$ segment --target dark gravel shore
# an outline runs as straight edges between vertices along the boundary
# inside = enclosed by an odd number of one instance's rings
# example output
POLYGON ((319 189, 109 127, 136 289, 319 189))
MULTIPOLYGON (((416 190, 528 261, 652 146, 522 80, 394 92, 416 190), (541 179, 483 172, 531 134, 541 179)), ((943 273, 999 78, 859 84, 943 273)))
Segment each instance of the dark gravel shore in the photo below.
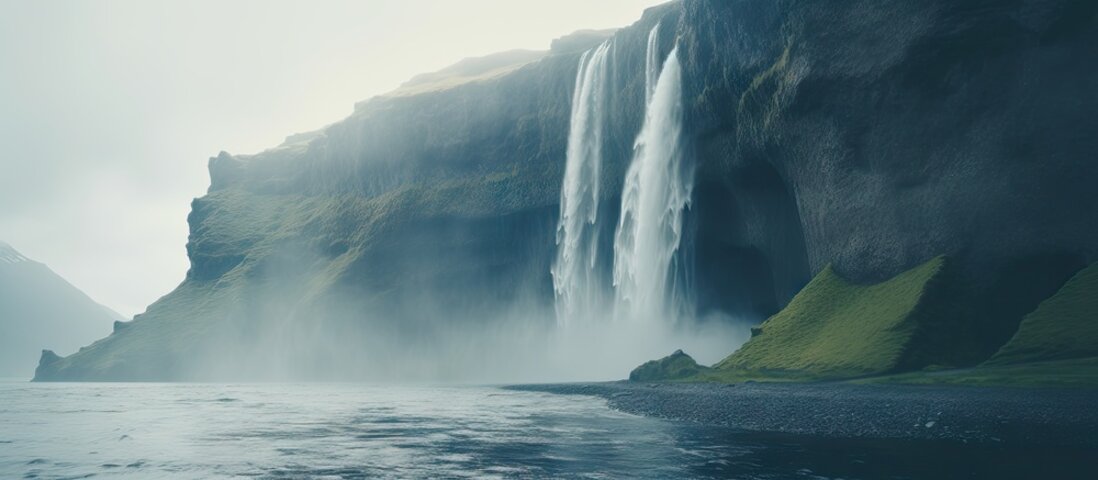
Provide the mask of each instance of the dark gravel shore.
POLYGON ((1098 449, 1098 390, 1080 390, 881 385, 858 385, 837 383, 787 384, 663 384, 608 382, 604 383, 520 385, 506 388, 574 395, 591 395, 605 398, 612 409, 665 419, 731 427, 752 432, 769 432, 842 438, 930 439, 1054 446, 1058 445, 1098 449))

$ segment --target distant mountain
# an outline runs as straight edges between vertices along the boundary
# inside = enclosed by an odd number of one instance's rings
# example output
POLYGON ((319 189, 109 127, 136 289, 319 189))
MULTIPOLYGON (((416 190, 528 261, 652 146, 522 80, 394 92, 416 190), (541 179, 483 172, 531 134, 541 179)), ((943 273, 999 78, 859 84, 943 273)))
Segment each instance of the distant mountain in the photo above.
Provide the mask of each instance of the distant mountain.
POLYGON ((32 377, 41 349, 49 349, 65 354, 74 353, 81 345, 86 345, 110 332, 114 321, 124 319, 121 315, 95 302, 84 293, 62 278, 45 265, 29 259, 7 244, 0 241, 0 377, 32 377))

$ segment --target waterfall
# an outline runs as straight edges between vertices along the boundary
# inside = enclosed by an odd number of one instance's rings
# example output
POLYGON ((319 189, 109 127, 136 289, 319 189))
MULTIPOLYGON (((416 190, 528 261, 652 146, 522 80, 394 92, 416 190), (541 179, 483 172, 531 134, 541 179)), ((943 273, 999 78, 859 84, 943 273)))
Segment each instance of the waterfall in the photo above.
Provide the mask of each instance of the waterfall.
POLYGON ((657 321, 674 322, 689 310, 683 287, 676 282, 676 270, 682 237, 684 210, 689 205, 693 183, 693 170, 683 157, 683 105, 681 95, 681 69, 677 56, 677 45, 669 54, 662 68, 658 70, 658 26, 650 33, 646 79, 655 84, 646 86, 652 98, 647 103, 644 124, 634 146, 634 156, 624 181, 620 216, 614 241, 613 283, 616 288, 616 316, 630 321, 657 321))
POLYGON ((591 317, 600 312, 603 302, 604 290, 597 271, 597 251, 598 237, 597 220, 602 149, 603 114, 607 93, 607 56, 611 45, 609 41, 583 54, 579 64, 573 96, 565 169, 560 201, 560 215, 556 233, 557 255, 551 269, 558 323, 563 325, 578 317, 591 317))

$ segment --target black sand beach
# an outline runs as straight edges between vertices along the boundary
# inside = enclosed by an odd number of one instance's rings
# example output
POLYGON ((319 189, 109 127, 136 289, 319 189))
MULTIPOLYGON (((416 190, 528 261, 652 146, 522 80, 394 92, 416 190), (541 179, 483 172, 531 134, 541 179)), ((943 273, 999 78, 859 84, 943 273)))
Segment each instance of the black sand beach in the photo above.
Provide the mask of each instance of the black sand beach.
POLYGON ((1074 448, 1098 451, 1098 390, 950 387, 936 386, 862 385, 839 383, 771 384, 694 384, 608 382, 598 383, 519 385, 507 388, 573 395, 593 395, 607 399, 609 406, 624 412, 677 421, 697 422, 752 432, 803 435, 827 438, 942 440, 962 442, 1074 448))

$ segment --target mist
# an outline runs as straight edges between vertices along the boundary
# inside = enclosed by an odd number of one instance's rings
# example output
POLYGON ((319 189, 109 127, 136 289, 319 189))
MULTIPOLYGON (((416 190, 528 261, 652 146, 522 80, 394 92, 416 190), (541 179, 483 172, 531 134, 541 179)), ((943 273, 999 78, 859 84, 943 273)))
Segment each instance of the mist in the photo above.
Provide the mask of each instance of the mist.
MULTIPOLYGON (((636 365, 683 348, 702 364, 714 364, 747 339, 758 318, 734 318, 717 311, 667 322, 610 314, 576 317, 572 323, 560 324, 553 300, 551 274, 544 261, 531 263, 501 277, 485 269, 467 276, 461 285, 439 282, 439 269, 469 269, 474 264, 458 262, 443 249, 424 248, 386 255, 386 264, 370 263, 372 268, 400 272, 395 287, 372 289, 349 283, 342 287, 316 284, 337 261, 327 252, 298 243, 284 243, 264 259, 232 273, 211 290, 193 293, 208 298, 203 308, 175 311, 171 297, 150 307, 151 323, 140 318, 130 326, 122 327, 118 335, 141 335, 140 329, 161 330, 178 321, 204 326, 202 338, 186 338, 170 343, 186 351, 187 363, 145 363, 120 374, 125 377, 164 376, 178 380, 227 381, 355 381, 411 383, 514 383, 613 380, 624 378, 636 365), (254 279, 248 283, 232 284, 235 277, 254 279)), ((537 235, 551 247, 551 224, 516 236, 537 235)), ((461 238, 467 234, 451 226, 437 226, 434 235, 461 238)))
POLYGON ((190 200, 203 194, 208 186, 207 159, 219 152, 254 153, 279 145, 288 135, 317 129, 348 116, 355 103, 395 89, 416 75, 441 69, 462 59, 513 49, 546 50, 551 40, 580 29, 620 27, 634 21, 642 10, 660 0, 633 0, 532 2, 419 0, 406 2, 329 0, 305 3, 246 0, 149 3, 135 0, 25 2, 2 0, 4 14, 0 20, 0 61, 6 68, 0 79, 0 141, 5 147, 0 178, 0 239, 17 246, 23 253, 46 264, 100 302, 130 318, 180 283, 186 271, 187 216, 190 200))
MULTIPOLYGON (((205 378, 232 365, 246 378, 357 378, 380 381, 528 382, 620 379, 630 368, 683 347, 710 365, 747 340, 746 326, 758 319, 738 319, 714 312, 699 320, 691 287, 693 232, 687 229, 694 172, 692 153, 683 138, 682 74, 675 47, 663 59, 657 24, 648 35, 645 71, 645 114, 620 196, 599 194, 608 110, 608 57, 612 56, 613 37, 587 50, 579 59, 573 92, 566 159, 555 231, 547 227, 548 215, 535 215, 521 227, 494 232, 453 222, 425 222, 410 231, 450 246, 493 236, 500 244, 471 249, 480 256, 462 260, 453 250, 416 243, 381 247, 386 254, 362 262, 365 278, 376 277, 378 271, 395 272, 382 282, 345 281, 346 290, 328 288, 303 311, 286 301, 303 283, 319 276, 337 260, 321 251, 300 251, 305 243, 281 244, 255 276, 264 285, 256 297, 245 297, 243 315, 264 317, 254 329, 244 320, 240 334, 218 349, 235 354, 201 356, 215 361, 187 374, 205 378), (524 258, 502 259, 491 251, 528 244, 524 258), (621 203, 619 219, 598 216, 602 203, 621 203), (613 238, 612 250, 600 252, 601 230, 613 238), (503 271, 491 265, 502 260, 515 265, 503 271)), ((370 178, 369 189, 386 189, 370 178)))
POLYGON ((461 3, 430 1, 403 4, 330 2, 307 6, 246 2, 150 5, 123 1, 94 4, 17 6, 2 53, 20 67, 3 98, 12 147, 0 231, 97 300, 131 318, 63 363, 75 378, 206 380, 322 380, 512 382, 621 379, 642 362, 683 349, 705 364, 718 361, 746 340, 755 315, 697 310, 693 296, 692 157, 682 135, 684 110, 674 24, 645 26, 638 50, 606 30, 584 31, 549 49, 551 42, 576 30, 628 26, 657 1, 569 2, 521 5, 491 0, 461 3), (644 82, 637 107, 614 85, 633 76, 644 82), (457 70, 442 69, 462 59, 516 48, 528 51, 466 62, 457 70), (612 110, 624 108, 644 124, 631 125, 612 110), (508 71, 510 86, 460 77, 492 79, 508 71), (533 116, 540 125, 515 128, 513 119, 533 116), (28 40, 39 45, 34 55, 11 46, 28 40), (456 123, 423 119, 442 113, 456 115, 456 123), (528 97, 512 85, 544 91, 544 97, 528 97), (624 193, 599 184, 625 182, 624 193), (562 170, 574 162, 587 163, 571 174, 562 170), (643 63, 624 71, 634 53, 643 63), (561 192, 559 208, 545 192, 561 192), (500 135, 514 138, 507 148, 499 145, 500 135), (424 136, 439 145, 423 148, 424 136))
POLYGON ((1091 62, 1098 44, 1098 2, 1082 0, 989 1, 557 0, 0 0, 0 289, 0 478, 855 478, 1093 478, 1098 441, 1098 161, 1098 63, 1091 62))

